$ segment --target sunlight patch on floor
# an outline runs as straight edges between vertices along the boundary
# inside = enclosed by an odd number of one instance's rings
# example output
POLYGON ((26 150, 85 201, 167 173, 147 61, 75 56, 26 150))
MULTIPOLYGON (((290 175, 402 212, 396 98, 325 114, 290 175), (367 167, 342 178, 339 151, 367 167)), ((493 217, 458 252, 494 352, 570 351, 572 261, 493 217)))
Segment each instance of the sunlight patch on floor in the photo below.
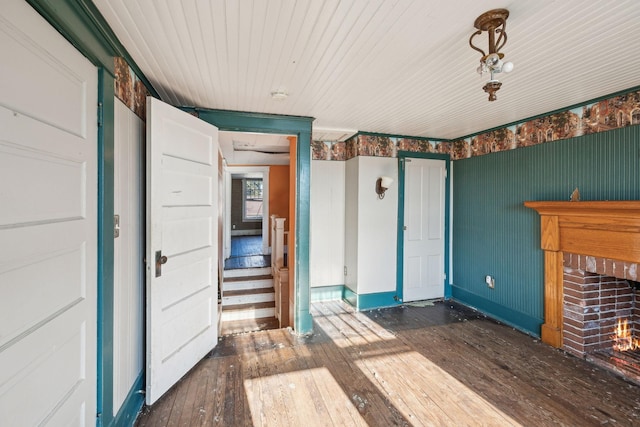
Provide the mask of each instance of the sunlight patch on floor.
POLYGON ((361 404, 359 396, 347 396, 327 368, 322 367, 284 373, 244 380, 244 386, 254 426, 269 426, 283 419, 283 412, 287 413, 289 425, 312 426, 368 426, 358 411, 357 406, 361 404), (322 400, 322 405, 315 405, 313 400, 322 400), (315 383, 317 387, 309 387, 310 383, 315 383))
POLYGON ((419 353, 414 351, 410 351, 383 356, 364 358, 354 362, 367 377, 394 405, 413 425, 483 425, 520 426, 520 424, 419 353))
POLYGON ((392 340, 396 339, 395 335, 380 326, 361 313, 351 313, 336 315, 337 314, 326 315, 314 313, 314 320, 319 327, 328 335, 336 346, 343 348, 354 346, 365 346, 373 343, 392 340), (355 318, 357 322, 352 321, 355 318))

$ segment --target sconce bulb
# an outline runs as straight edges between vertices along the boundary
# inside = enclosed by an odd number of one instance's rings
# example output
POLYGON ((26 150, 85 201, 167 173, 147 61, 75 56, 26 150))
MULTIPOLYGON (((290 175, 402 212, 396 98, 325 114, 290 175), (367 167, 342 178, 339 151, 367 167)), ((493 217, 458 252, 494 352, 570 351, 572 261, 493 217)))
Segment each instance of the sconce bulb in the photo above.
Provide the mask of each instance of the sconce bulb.
POLYGON ((514 64, 511 62, 505 62, 502 67, 502 71, 506 73, 508 73, 512 71, 514 67, 514 64))

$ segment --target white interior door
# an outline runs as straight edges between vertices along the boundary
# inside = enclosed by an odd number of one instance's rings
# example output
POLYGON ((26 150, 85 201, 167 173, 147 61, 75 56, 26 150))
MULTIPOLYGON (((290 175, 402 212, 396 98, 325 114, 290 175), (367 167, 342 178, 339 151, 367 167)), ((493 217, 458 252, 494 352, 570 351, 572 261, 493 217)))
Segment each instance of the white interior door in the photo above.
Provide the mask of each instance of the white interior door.
POLYGON ((31 426, 36 425, 87 426, 96 424, 97 206, 97 69, 23 0, 3 0, 0 9, 0 190, 0 424, 4 426, 31 426))
POLYGON ((147 341, 146 403, 151 405, 216 345, 217 340, 218 196, 218 129, 213 126, 149 96, 147 100, 147 341))
POLYGON ((409 158, 405 160, 404 177, 404 249, 403 272, 403 302, 444 297, 445 276, 444 269, 444 238, 445 192, 446 166, 444 160, 409 158))

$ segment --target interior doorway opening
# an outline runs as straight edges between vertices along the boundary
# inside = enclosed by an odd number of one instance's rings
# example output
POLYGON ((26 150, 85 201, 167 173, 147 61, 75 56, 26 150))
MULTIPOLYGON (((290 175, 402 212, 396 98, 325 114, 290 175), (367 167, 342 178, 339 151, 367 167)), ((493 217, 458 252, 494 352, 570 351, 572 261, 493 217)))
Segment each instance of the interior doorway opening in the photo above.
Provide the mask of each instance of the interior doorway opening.
MULTIPOLYGON (((224 274, 222 280, 222 335, 289 326, 290 320, 281 314, 283 305, 288 307, 289 297, 288 287, 284 292, 282 285, 283 273, 272 264, 275 238, 271 227, 276 218, 290 218, 290 207, 296 203, 289 198, 296 193, 290 187, 290 146, 296 143, 296 138, 286 135, 233 132, 220 132, 221 149, 224 159, 224 185, 225 191, 223 231, 224 235, 224 274)), ((289 280, 289 272, 286 271, 285 287, 289 280)))

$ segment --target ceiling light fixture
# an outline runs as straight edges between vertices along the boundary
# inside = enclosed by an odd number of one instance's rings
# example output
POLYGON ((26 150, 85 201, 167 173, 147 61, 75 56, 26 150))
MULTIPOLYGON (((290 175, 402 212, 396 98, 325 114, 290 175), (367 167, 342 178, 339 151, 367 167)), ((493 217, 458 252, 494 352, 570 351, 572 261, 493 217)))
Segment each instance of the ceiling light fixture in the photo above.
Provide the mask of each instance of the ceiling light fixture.
POLYGON ((282 90, 278 90, 276 91, 272 91, 271 94, 272 99, 279 101, 283 101, 283 100, 287 99, 288 95, 287 92, 286 92, 282 90))
POLYGON ((506 9, 493 9, 482 14, 475 20, 474 26, 478 30, 472 34, 469 40, 469 45, 482 54, 479 67, 476 70, 481 76, 486 72, 490 73, 490 79, 482 89, 489 94, 489 101, 495 101, 497 98, 496 93, 500 88, 502 83, 495 78, 495 74, 503 72, 508 73, 513 70, 513 63, 509 62, 503 62, 504 54, 499 51, 506 43, 507 39, 506 28, 506 21, 510 12, 506 9), (488 34, 488 53, 473 44, 474 36, 481 35, 485 30, 488 34))

